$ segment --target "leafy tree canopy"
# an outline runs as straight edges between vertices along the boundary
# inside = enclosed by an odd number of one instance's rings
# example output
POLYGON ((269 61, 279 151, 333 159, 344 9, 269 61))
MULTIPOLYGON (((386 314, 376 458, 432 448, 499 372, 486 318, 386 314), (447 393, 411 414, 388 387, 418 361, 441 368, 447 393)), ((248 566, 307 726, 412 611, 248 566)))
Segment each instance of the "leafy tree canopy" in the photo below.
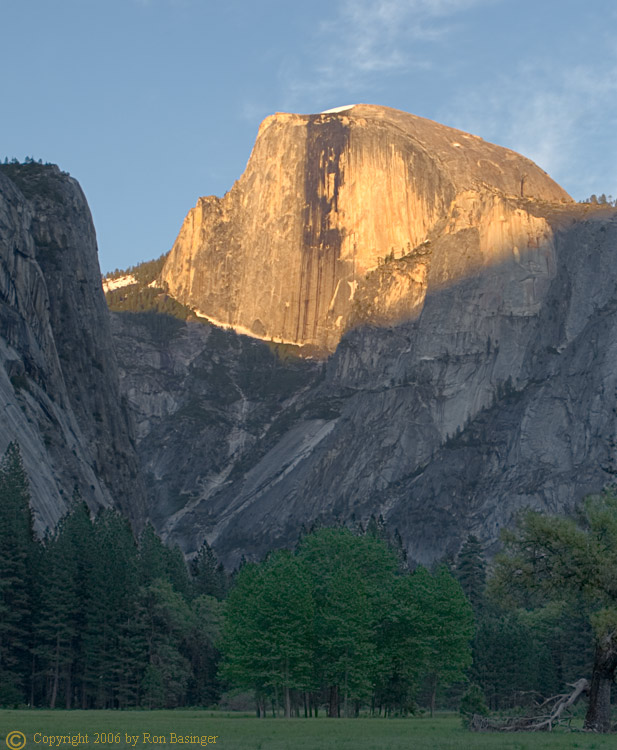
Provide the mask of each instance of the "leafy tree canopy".
POLYGON ((617 668, 617 498, 611 490, 600 495, 588 498, 577 519, 553 517, 530 511, 520 518, 515 530, 504 534, 506 553, 500 557, 490 585, 493 596, 517 606, 537 609, 551 602, 580 601, 593 632, 595 652, 586 727, 595 731, 605 732, 610 730, 610 692, 617 668))

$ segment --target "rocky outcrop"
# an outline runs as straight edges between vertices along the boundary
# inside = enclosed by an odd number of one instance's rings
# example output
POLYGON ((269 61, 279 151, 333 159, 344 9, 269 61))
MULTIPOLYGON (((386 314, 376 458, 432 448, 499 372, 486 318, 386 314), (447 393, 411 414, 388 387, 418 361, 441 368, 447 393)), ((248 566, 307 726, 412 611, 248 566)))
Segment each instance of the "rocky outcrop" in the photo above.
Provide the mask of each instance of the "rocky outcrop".
MULTIPOLYGON (((427 562, 455 553, 470 532, 490 546, 520 508, 532 507, 553 512, 569 511, 586 493, 599 491, 617 472, 615 441, 617 398, 617 211, 563 204, 551 206, 512 199, 495 207, 491 194, 488 205, 511 216, 509 227, 537 235, 537 245, 518 255, 513 250, 497 263, 450 281, 447 266, 433 262, 426 274, 437 281, 426 295, 420 317, 391 326, 361 326, 347 334, 326 364, 305 362, 313 374, 285 391, 284 362, 271 381, 265 343, 251 342, 255 356, 246 360, 247 340, 219 330, 217 344, 194 324, 180 323, 173 345, 162 347, 127 317, 118 316, 115 325, 125 392, 140 414, 140 454, 153 471, 152 490, 162 511, 157 521, 164 535, 191 553, 206 537, 229 566, 237 565, 242 556, 259 557, 275 546, 293 545, 301 529, 313 524, 361 521, 381 512, 392 530, 397 527, 412 559, 427 562), (183 466, 172 504, 164 495, 175 465, 183 466), (280 395, 264 411, 260 389, 268 382, 280 395), (198 353, 201 367, 188 366, 193 376, 179 375, 198 353), (145 354, 132 357, 137 338, 145 354), (164 455, 167 470, 154 474, 164 455), (208 404, 206 415, 198 415, 198 405, 208 404)), ((495 229, 464 228, 455 238, 441 237, 447 251, 463 258, 478 251, 478 237, 495 229)), ((373 280, 378 297, 397 280, 401 258, 380 265, 373 280)), ((429 244, 413 261, 419 265, 438 250, 429 244)))
POLYGON ((0 400, 0 453, 11 440, 18 440, 29 477, 37 531, 53 526, 64 513, 75 489, 93 510, 103 507, 119 507, 138 528, 145 518, 145 491, 139 475, 131 424, 119 389, 116 360, 111 338, 108 313, 101 287, 95 234, 86 200, 77 182, 54 166, 34 164, 7 164, 0 169, 0 400))
POLYGON ((312 347, 316 353, 333 352, 346 329, 363 322, 386 324, 418 317, 428 290, 514 257, 543 256, 550 266, 552 240, 551 229, 532 207, 538 203, 571 202, 569 196, 533 163, 519 155, 452 128, 385 107, 358 105, 319 115, 277 114, 263 121, 245 172, 225 198, 203 197, 189 213, 163 269, 161 279, 174 297, 214 322, 260 338, 312 347), (382 278, 381 265, 390 262, 386 280, 382 278))

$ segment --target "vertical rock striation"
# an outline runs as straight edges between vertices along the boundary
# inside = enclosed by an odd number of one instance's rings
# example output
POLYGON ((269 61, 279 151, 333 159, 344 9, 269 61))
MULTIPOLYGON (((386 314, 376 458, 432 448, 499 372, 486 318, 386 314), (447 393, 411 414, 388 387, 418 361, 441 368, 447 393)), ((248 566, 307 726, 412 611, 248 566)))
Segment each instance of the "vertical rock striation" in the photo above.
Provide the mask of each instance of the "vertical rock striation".
MULTIPOLYGON (((195 458, 170 513, 158 520, 163 533, 190 553, 206 537, 229 566, 295 541, 301 526, 365 520, 378 512, 399 531, 414 560, 427 562, 455 552, 470 531, 490 545, 519 509, 529 506, 553 512, 569 510, 588 492, 597 491, 617 473, 615 416, 617 380, 616 211, 576 205, 543 171, 523 157, 468 134, 386 108, 360 105, 321 115, 276 115, 263 122, 245 173, 224 198, 202 198, 186 220, 161 274, 172 294, 214 320, 256 337, 294 342, 331 355, 300 388, 287 393, 262 421, 255 392, 248 399, 228 391, 229 377, 218 383, 215 370, 184 380, 189 391, 226 392, 231 402, 218 416, 218 438, 209 433, 211 417, 192 427, 182 420, 182 438, 172 448, 178 462, 197 444, 202 455, 214 456, 221 439, 232 445, 214 476, 195 458)), ((141 379, 171 381, 178 360, 190 356, 188 329, 171 358, 161 357, 158 377, 130 359, 132 331, 123 326, 121 362, 142 427, 139 450, 148 465, 157 466, 158 441, 178 424, 178 412, 163 415, 148 428, 148 404, 163 401, 164 393, 137 396, 141 379)), ((222 362, 237 384, 249 375, 229 348, 222 362)), ((163 480, 158 494, 157 507, 167 506, 163 480)), ((263 378, 262 366, 256 363, 249 376, 263 378)))
POLYGON ((357 105, 342 111, 312 115, 276 114, 262 122, 246 171, 224 198, 201 198, 187 217, 161 274, 171 294, 213 321, 257 337, 309 346, 322 353, 333 352, 346 329, 363 322, 396 322, 418 316, 428 288, 457 279, 510 257, 538 251, 550 255, 551 231, 528 207, 540 202, 571 202, 569 196, 533 163, 519 155, 452 128, 384 107, 357 105), (384 263, 393 263, 387 285, 375 284, 375 274, 384 263), (468 235, 465 256, 451 251, 460 236, 468 235))
MULTIPOLYGON (((205 341, 199 356, 218 362, 204 378, 217 403, 225 393, 230 401, 219 413, 216 438, 209 417, 177 430, 178 415, 163 414, 152 429, 146 426, 148 405, 137 393, 141 381, 171 382, 176 378, 174 361, 162 356, 153 373, 131 357, 135 334, 125 322, 120 366, 130 374, 132 399, 145 429, 138 448, 146 460, 156 466, 156 441, 173 429, 178 441, 167 445, 166 461, 172 465, 194 455, 173 513, 159 520, 162 532, 190 553, 206 538, 232 568, 244 556, 257 559, 274 547, 292 545, 303 526, 367 520, 373 514, 382 514, 391 528, 397 528, 412 559, 426 563, 456 553, 469 532, 491 546, 520 509, 531 507, 553 513, 571 511, 586 493, 598 492, 617 475, 617 274, 614 261, 617 250, 617 211, 572 205, 530 205, 520 214, 514 200, 505 241, 511 242, 518 229, 537 238, 536 248, 450 282, 447 268, 434 263, 429 272, 440 281, 426 296, 420 317, 391 326, 361 326, 347 333, 326 363, 311 363, 317 374, 264 418, 255 408, 260 398, 254 391, 246 403, 227 377, 217 378, 220 368, 234 373, 235 382, 268 380, 258 360, 242 365, 229 345, 224 359, 205 341), (210 474, 213 462, 198 459, 213 454, 236 427, 252 435, 225 452, 224 473, 210 474), (251 415, 242 425, 240 414, 251 415)), ((478 252, 478 237, 497 229, 476 228, 441 237, 442 248, 461 257, 478 252)), ((379 296, 398 270, 382 266, 373 280, 379 296)), ((175 359, 189 354, 188 331, 177 339, 175 359)), ((185 379, 187 400, 207 386, 185 379)), ((149 402, 165 395, 150 393, 149 402)))
POLYGON ((30 481, 37 531, 53 526, 66 509, 75 489, 91 508, 118 507, 139 527, 145 516, 145 492, 139 473, 130 422, 119 389, 118 373, 109 324, 109 317, 101 287, 95 234, 86 200, 77 182, 53 166, 11 164, 0 169, 0 404, 0 453, 12 439, 19 442, 30 481))

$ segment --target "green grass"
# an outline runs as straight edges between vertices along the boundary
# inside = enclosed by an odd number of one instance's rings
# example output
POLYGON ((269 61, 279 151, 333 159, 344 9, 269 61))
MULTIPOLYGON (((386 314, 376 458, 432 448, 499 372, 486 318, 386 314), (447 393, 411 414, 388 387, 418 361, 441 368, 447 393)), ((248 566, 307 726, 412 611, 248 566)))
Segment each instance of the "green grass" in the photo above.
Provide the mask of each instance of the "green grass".
POLYGON ((197 743, 190 744, 170 743, 171 732, 181 735, 216 736, 216 742, 203 745, 228 750, 468 750, 480 749, 511 750, 537 750, 545 748, 578 748, 590 750, 617 747, 616 738, 578 733, 504 734, 472 734, 462 728, 458 717, 450 716, 436 718, 332 720, 326 718, 285 720, 275 719, 257 720, 251 716, 202 711, 61 711, 35 710, 13 711, 0 711, 0 749, 6 747, 5 738, 11 731, 18 730, 26 735, 28 748, 49 748, 35 732, 44 735, 88 735, 90 750, 105 747, 125 748, 132 746, 125 741, 125 734, 139 736, 135 746, 139 750, 157 746, 143 742, 143 733, 165 737, 165 750, 174 750, 181 747, 200 747, 197 743), (119 743, 96 743, 96 733, 119 733, 119 743))

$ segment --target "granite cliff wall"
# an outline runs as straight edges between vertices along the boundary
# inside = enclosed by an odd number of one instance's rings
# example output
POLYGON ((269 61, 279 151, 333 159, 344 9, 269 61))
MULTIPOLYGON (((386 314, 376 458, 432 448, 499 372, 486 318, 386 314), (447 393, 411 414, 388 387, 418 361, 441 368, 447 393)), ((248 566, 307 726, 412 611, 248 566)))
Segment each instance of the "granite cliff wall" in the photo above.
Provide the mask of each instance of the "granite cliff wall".
POLYGON ((344 332, 361 321, 395 322, 418 316, 430 282, 427 265, 422 256, 424 244, 455 235, 478 230, 476 253, 460 257, 454 251, 432 254, 441 268, 440 279, 457 279, 478 268, 499 262, 508 254, 551 243, 549 228, 527 210, 534 202, 570 202, 569 196, 533 163, 519 155, 462 132, 396 110, 369 105, 357 105, 343 111, 313 115, 276 114, 262 122, 246 171, 224 198, 201 198, 188 215, 160 276, 173 296, 215 322, 258 337, 309 346, 322 353, 333 352, 344 332), (402 260, 397 275, 382 294, 374 295, 366 279, 386 260, 402 260))
MULTIPOLYGON (((238 563, 242 555, 258 558, 273 547, 293 545, 302 526, 364 520, 381 512, 392 529, 397 527, 412 559, 425 562, 456 553, 469 532, 490 546, 520 508, 532 507, 552 512, 568 512, 588 492, 596 492, 615 478, 616 464, 617 354, 617 212, 572 205, 542 206, 520 216, 543 236, 548 226, 552 240, 521 257, 510 257, 455 282, 442 282, 426 295, 420 317, 394 325, 360 326, 346 335, 328 362, 306 362, 304 376, 264 407, 259 383, 270 383, 275 392, 287 369, 283 362, 272 379, 266 344, 252 340, 253 352, 263 352, 249 361, 239 355, 250 341, 231 332, 219 332, 216 348, 205 329, 182 323, 172 345, 161 347, 147 330, 122 314, 113 316, 123 384, 141 426, 139 450, 147 466, 158 466, 164 445, 166 466, 188 466, 175 478, 173 502, 167 494, 168 480, 160 474, 151 484, 159 531, 191 553, 206 538, 230 567, 238 563)), ((458 236, 448 251, 463 254, 478 250, 476 231, 458 236)), ((380 266, 378 280, 384 287, 397 273, 398 259, 380 266)), ((432 261, 430 245, 424 258, 434 276, 443 279, 448 271, 432 261)))
POLYGON ((53 526, 65 511, 75 488, 93 511, 103 507, 118 507, 139 527, 145 516, 145 494, 139 471, 131 422, 119 386, 116 359, 110 332, 109 317, 101 287, 95 234, 87 202, 77 182, 54 166, 34 164, 13 164, 0 167, 0 420, 0 453, 11 440, 18 440, 29 477, 37 531, 53 526))
MULTIPOLYGON (((529 506, 551 511, 567 511, 588 492, 600 490, 614 476, 617 342, 616 211, 577 205, 544 172, 523 157, 450 128, 385 108, 359 105, 345 111, 312 116, 276 115, 264 121, 245 173, 224 199, 203 198, 188 216, 161 274, 171 292, 209 317, 253 336, 310 345, 323 354, 335 350, 326 361, 307 363, 306 380, 263 411, 258 393, 234 389, 241 379, 268 379, 260 359, 248 371, 233 352, 249 345, 229 331, 225 351, 211 352, 206 334, 196 350, 196 335, 187 328, 147 373, 149 382, 159 381, 146 398, 138 385, 147 374, 134 353, 133 326, 119 316, 114 324, 124 388, 138 415, 142 461, 155 468, 166 434, 183 435, 174 445, 167 441, 167 461, 191 464, 169 500, 164 479, 151 483, 159 530, 191 553, 206 537, 228 564, 292 543, 303 525, 364 519, 380 512, 399 531, 413 558, 425 562, 456 552, 470 531, 491 545, 520 508, 529 506), (178 404, 186 403, 187 393, 204 393, 215 403, 219 389, 226 404, 214 428, 211 415, 188 424, 178 404), (218 363, 211 371, 188 366, 184 396, 165 401, 178 367, 196 360, 197 353, 218 363), (147 418, 155 403, 168 403, 155 424, 147 418)), ((157 343, 141 329, 139 346, 154 352, 157 343)))

